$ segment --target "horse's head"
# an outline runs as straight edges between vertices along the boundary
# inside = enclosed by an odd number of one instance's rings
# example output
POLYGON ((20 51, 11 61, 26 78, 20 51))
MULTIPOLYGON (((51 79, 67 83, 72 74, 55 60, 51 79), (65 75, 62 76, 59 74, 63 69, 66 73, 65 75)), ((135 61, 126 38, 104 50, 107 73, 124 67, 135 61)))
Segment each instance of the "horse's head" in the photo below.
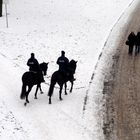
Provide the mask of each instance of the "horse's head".
POLYGON ((77 61, 76 61, 72 59, 69 63, 69 67, 73 72, 74 74, 77 66, 77 61))
POLYGON ((40 67, 43 73, 43 75, 46 75, 47 73, 48 65, 49 64, 44 62, 40 64, 40 67))

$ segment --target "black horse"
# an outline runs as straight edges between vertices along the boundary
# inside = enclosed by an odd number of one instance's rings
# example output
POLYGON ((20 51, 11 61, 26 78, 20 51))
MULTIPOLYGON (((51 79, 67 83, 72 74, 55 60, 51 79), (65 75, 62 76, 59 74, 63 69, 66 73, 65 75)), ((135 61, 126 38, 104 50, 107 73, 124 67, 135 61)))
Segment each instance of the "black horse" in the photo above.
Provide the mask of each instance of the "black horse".
MULTIPOLYGON (((36 72, 31 71, 25 72, 22 77, 22 89, 20 97, 21 99, 25 99, 26 101, 24 105, 27 105, 25 104, 29 103, 28 96, 31 90, 34 85, 37 85, 35 95, 35 99, 37 99, 37 92, 39 87, 42 94, 43 92, 41 88, 41 81, 42 83, 40 76, 41 75, 36 72), (27 88, 28 86, 28 90, 27 88)), ((44 74, 42 75, 46 75, 47 73, 48 65, 49 64, 44 62, 40 64, 40 68, 42 73, 44 74)))
POLYGON ((62 93, 63 85, 64 83, 65 85, 65 94, 67 94, 66 90, 67 86, 66 82, 67 83, 69 80, 71 83, 71 87, 70 92, 72 92, 73 86, 73 76, 75 72, 76 68, 76 65, 77 61, 73 60, 70 61, 66 74, 65 73, 65 77, 60 71, 56 71, 52 74, 50 87, 49 90, 48 94, 49 98, 49 104, 51 104, 51 96, 52 96, 55 84, 56 84, 57 82, 60 87, 59 95, 59 99, 62 100, 61 93, 62 93))

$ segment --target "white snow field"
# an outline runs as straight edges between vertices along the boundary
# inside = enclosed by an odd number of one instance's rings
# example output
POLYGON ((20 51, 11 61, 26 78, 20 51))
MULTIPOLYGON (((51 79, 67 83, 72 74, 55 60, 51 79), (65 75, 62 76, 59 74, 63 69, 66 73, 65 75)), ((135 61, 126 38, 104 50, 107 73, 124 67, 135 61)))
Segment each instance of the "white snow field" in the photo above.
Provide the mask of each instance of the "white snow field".
MULTIPOLYGON (((0 139, 3 140, 79 140, 103 140, 104 138, 102 131, 102 102, 103 79, 106 69, 102 69, 102 65, 110 65, 110 60, 108 59, 109 50, 114 49, 110 47, 106 50, 103 49, 110 33, 121 18, 125 15, 127 22, 130 17, 129 14, 134 10, 139 1, 137 0, 89 0, 39 0, 41 1, 33 0, 10 0, 7 6, 8 10, 8 29, 6 26, 6 21, 5 6, 3 3, 3 17, 0 18, 0 98, 0 139), (61 50, 65 50, 66 56, 70 59, 78 60, 76 72, 73 92, 68 94, 67 96, 63 94, 63 101, 59 101, 58 94, 59 90, 55 88, 51 105, 48 104, 48 98, 47 94, 49 88, 50 80, 52 73, 58 69, 56 62, 57 59, 60 55, 61 50), (28 68, 26 64, 31 52, 34 52, 36 57, 40 63, 44 61, 49 63, 47 75, 45 78, 46 84, 42 83, 43 94, 38 93, 38 99, 34 101, 35 86, 29 95, 30 102, 25 108, 23 100, 20 100, 20 95, 22 84, 21 78, 24 72, 28 71, 28 68), (102 53, 106 55, 101 58, 106 58, 99 61, 99 55, 102 53), (96 67, 100 64, 99 68, 96 67)), ((116 36, 113 36, 110 44, 115 40, 116 36)), ((124 24, 124 20, 122 20, 122 24, 124 24)), ((120 28, 121 24, 117 27, 120 28)))

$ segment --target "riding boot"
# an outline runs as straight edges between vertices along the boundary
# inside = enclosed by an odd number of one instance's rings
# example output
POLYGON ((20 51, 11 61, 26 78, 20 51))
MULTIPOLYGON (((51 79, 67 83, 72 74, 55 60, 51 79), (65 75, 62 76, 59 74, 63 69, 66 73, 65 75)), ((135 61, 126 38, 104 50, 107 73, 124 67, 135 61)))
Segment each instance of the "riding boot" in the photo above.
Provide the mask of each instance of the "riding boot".
POLYGON ((73 74, 72 77, 72 81, 75 81, 77 79, 75 78, 74 78, 73 74))
POLYGON ((73 74, 71 74, 70 76, 69 74, 69 78, 72 82, 73 81, 77 80, 75 79, 73 74))
POLYGON ((38 80, 41 82, 45 82, 42 71, 38 71, 38 80))
POLYGON ((45 80, 43 76, 41 82, 45 82, 45 80))
POLYGON ((41 72, 41 82, 45 82, 43 74, 41 72))
POLYGON ((73 78, 72 81, 75 81, 76 79, 77 78, 73 78))

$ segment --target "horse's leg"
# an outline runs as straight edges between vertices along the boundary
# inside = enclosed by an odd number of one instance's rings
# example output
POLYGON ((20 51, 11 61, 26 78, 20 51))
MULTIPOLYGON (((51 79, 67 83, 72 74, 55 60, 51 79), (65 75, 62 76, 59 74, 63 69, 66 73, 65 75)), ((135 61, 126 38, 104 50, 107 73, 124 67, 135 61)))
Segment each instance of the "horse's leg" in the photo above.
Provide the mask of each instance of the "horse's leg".
POLYGON ((41 84, 39 84, 40 93, 43 94, 42 87, 41 89, 41 84))
POLYGON ((67 95, 67 83, 65 83, 65 95, 67 95))
POLYGON ((63 100, 61 96, 63 87, 63 83, 62 85, 60 85, 59 98, 61 100, 63 100))
POLYGON ((51 81, 50 87, 48 92, 49 100, 49 104, 53 103, 51 101, 51 97, 53 93, 54 87, 56 83, 55 79, 53 80, 52 78, 51 81))
POLYGON ((73 81, 69 81, 71 82, 71 87, 70 92, 72 92, 73 86, 73 81))
POLYGON ((49 96, 49 104, 52 104, 51 100, 51 96, 49 96))
POLYGON ((35 95, 34 99, 37 99, 37 94, 39 86, 39 84, 37 84, 35 95))
POLYGON ((29 103, 28 96, 32 88, 32 86, 28 86, 28 91, 26 93, 26 101, 24 105, 26 106, 27 103, 29 103))

